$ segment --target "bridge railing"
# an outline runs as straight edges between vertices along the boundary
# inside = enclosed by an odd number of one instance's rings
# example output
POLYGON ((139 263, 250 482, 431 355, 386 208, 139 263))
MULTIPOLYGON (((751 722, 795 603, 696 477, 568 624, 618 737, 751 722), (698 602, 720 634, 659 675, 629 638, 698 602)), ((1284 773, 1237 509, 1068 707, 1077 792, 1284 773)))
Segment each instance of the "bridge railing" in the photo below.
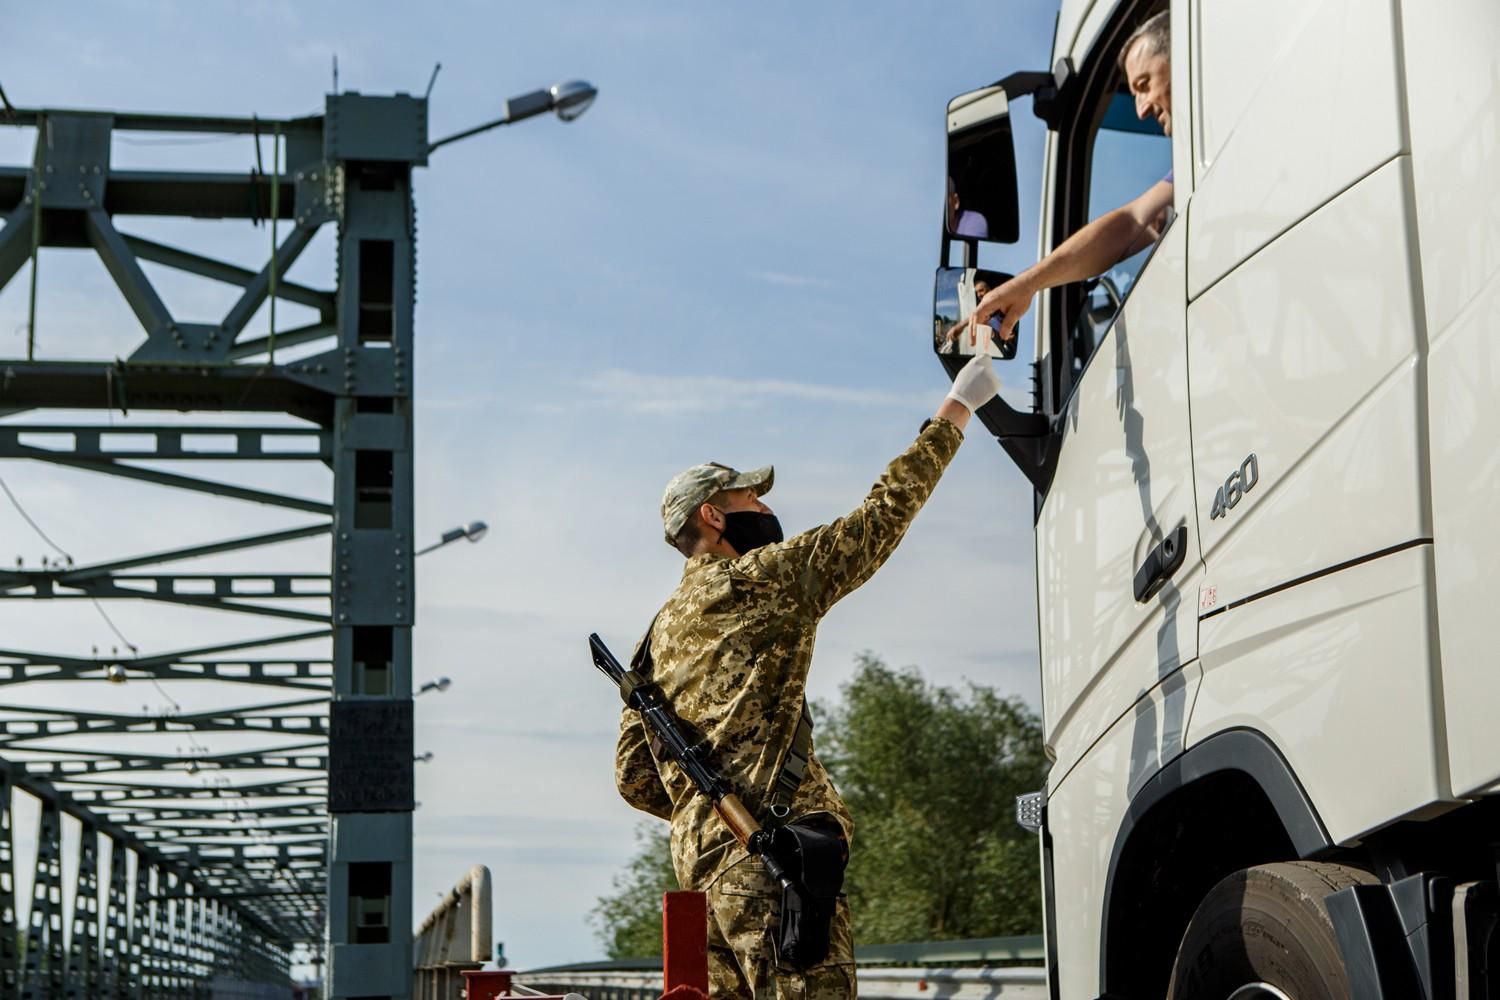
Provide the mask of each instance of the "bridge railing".
POLYGON ((421 924, 414 938, 413 963, 413 1000, 462 1000, 464 988, 463 970, 478 970, 491 956, 492 940, 492 899, 491 876, 487 866, 477 865, 449 891, 442 901, 421 924))

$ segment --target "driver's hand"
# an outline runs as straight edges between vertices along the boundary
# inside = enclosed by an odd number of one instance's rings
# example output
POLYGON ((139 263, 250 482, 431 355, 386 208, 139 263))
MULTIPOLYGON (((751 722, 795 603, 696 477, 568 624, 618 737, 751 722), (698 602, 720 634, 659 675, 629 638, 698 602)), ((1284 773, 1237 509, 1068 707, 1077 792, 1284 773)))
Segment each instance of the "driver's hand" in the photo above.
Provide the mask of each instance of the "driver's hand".
POLYGON ((995 338, 1006 343, 1014 338, 1016 325, 1021 317, 1029 308, 1034 294, 1033 290, 1019 278, 1013 278, 988 292, 980 301, 971 317, 970 344, 975 343, 978 327, 987 324, 991 317, 998 314, 1001 318, 1000 328, 995 338))

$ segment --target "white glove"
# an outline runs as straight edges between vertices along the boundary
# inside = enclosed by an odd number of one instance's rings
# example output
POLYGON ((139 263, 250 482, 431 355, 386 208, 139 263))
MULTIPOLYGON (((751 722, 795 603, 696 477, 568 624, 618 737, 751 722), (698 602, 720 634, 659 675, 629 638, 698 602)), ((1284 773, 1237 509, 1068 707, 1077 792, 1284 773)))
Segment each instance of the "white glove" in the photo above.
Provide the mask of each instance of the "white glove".
POLYGON ((999 393, 1001 386, 1000 378, 995 371, 987 350, 983 349, 972 358, 957 374, 947 398, 958 402, 972 413, 999 393))

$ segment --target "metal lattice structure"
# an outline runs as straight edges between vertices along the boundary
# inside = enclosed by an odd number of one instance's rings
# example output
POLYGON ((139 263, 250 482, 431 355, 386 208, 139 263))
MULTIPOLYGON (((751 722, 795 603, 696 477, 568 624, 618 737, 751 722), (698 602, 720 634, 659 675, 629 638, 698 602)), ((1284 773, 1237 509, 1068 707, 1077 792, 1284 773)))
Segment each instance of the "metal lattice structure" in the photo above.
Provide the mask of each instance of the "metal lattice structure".
POLYGON ((139 322, 143 337, 123 360, 46 360, 28 336, 26 356, 0 360, 0 469, 18 459, 269 507, 296 520, 280 529, 82 565, 69 558, 0 572, 0 613, 14 623, 30 602, 142 601, 281 624, 260 636, 190 644, 157 642, 170 652, 64 654, 0 648, 0 998, 208 997, 217 989, 287 988, 293 950, 326 968, 325 997, 408 997, 411 981, 412 629, 412 338, 415 222, 410 173, 428 157, 425 99, 330 95, 323 115, 285 120, 26 110, 0 115, 0 123, 37 129, 32 165, 0 169, 0 289, 30 266, 33 331, 38 257, 51 247, 93 248, 139 322), (112 169, 113 138, 137 132, 244 135, 273 148, 270 171, 222 172, 112 169), (271 228, 274 250, 258 270, 128 233, 129 218, 144 216, 236 220, 271 228), (22 690, 99 691, 114 682, 163 690, 180 681, 244 695, 228 707, 134 714, 80 709, 75 698, 19 708, 22 690), (181 472, 197 459, 244 464, 310 462, 332 470, 332 495, 317 500, 181 472), (216 322, 186 322, 167 309, 141 262, 221 282, 239 290, 232 308, 216 322), (336 288, 318 289, 287 280, 288 271, 324 225, 336 227, 336 288), (330 543, 315 564, 271 571, 222 565, 325 536, 330 543), (277 300, 317 311, 316 322, 276 330, 277 300), (29 906, 17 897, 21 845, 34 843, 29 906), (102 418, 145 411, 185 414, 157 422, 110 426, 102 418), (18 827, 17 792, 36 800, 36 834, 18 827), (255 747, 213 751, 198 740, 255 738, 255 747), (86 412, 84 424, 48 419, 48 411, 86 412), (213 559, 213 572, 182 572, 178 564, 213 559), (189 741, 168 753, 162 739, 189 741))

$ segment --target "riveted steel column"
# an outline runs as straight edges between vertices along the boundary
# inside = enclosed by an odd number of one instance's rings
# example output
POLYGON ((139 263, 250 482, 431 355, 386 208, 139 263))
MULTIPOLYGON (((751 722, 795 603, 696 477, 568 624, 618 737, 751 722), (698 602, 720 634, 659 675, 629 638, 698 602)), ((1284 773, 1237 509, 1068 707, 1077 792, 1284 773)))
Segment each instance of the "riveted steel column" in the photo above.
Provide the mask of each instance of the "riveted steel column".
POLYGON ((411 817, 413 794, 411 628, 413 623, 411 366, 415 278, 415 245, 412 168, 426 160, 426 103, 418 98, 347 95, 329 97, 325 122, 325 156, 340 175, 338 345, 343 372, 335 405, 333 558, 334 670, 329 750, 328 998, 408 998, 411 980, 411 817))
POLYGON ((61 814, 55 801, 42 800, 39 820, 35 873, 20 1000, 51 1000, 63 994, 65 962, 61 870, 61 814))
POLYGON ((125 998, 131 996, 129 917, 127 851, 122 841, 112 840, 110 870, 104 919, 104 933, 101 966, 102 995, 111 998, 125 998))
POLYGON ((152 908, 149 864, 138 854, 131 920, 130 941, 132 1000, 139 1000, 147 996, 152 986, 153 966, 151 950, 152 946, 151 926, 152 908))
POLYGON ((17 993, 21 958, 20 943, 17 930, 19 926, 15 885, 13 823, 13 792, 7 771, 0 768, 0 995, 8 999, 17 993))
POLYGON ((81 826, 73 912, 68 953, 66 997, 70 1000, 94 1000, 98 995, 99 984, 98 833, 92 824, 86 822, 81 826))

